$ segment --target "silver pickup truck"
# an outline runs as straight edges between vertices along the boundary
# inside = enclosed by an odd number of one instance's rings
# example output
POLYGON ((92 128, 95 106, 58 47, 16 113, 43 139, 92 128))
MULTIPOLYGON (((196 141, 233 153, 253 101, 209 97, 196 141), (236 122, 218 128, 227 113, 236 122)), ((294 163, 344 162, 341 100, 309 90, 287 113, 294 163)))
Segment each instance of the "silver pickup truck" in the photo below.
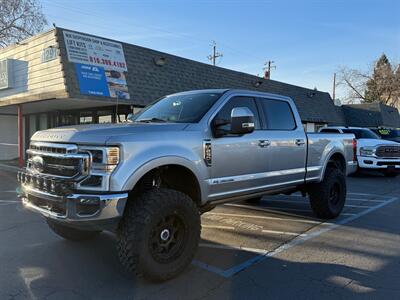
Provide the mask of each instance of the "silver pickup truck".
POLYGON ((293 101, 289 97, 251 91, 217 89, 184 92, 167 96, 151 104, 125 123, 118 124, 63 127, 37 132, 31 139, 26 169, 18 174, 24 207, 43 215, 54 232, 64 238, 72 240, 83 240, 95 237, 104 229, 117 233, 118 253, 122 264, 129 270, 155 281, 167 280, 177 275, 191 262, 199 243, 201 228, 200 215, 221 203, 243 200, 258 201, 262 195, 298 192, 309 195, 311 207, 319 218, 336 218, 341 212, 346 200, 346 175, 354 171, 356 167, 354 135, 350 134, 306 134, 293 101))

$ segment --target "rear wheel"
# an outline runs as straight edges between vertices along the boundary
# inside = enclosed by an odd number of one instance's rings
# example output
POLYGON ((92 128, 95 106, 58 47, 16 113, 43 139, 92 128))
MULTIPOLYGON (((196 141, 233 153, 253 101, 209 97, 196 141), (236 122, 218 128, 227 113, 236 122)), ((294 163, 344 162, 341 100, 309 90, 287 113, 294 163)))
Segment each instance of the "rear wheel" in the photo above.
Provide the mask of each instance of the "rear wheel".
POLYGON ((195 203, 186 195, 178 191, 160 188, 145 192, 132 201, 128 202, 125 213, 120 225, 118 235, 118 252, 120 261, 127 269, 152 281, 162 281, 170 279, 176 276, 184 270, 192 260, 196 252, 200 237, 201 228, 199 211, 195 203))
POLYGON ((323 181, 319 183, 312 184, 309 190, 309 195, 311 207, 317 217, 327 219, 331 219, 339 216, 344 206, 346 198, 346 179, 344 174, 340 170, 336 168, 328 167, 325 173, 323 181))
POLYGON ((52 230, 53 232, 62 237, 65 239, 73 241, 81 241, 93 239, 101 233, 101 231, 90 231, 80 230, 63 225, 50 219, 46 219, 48 225, 52 230))

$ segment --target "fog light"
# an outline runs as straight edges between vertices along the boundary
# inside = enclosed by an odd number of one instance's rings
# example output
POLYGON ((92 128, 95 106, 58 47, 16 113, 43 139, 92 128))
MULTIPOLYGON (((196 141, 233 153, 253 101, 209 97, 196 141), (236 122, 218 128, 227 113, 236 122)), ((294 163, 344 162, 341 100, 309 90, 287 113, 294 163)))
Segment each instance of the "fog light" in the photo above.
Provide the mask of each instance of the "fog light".
POLYGON ((99 199, 95 198, 89 199, 91 198, 85 199, 87 198, 83 198, 79 200, 79 203, 85 205, 99 205, 99 199))

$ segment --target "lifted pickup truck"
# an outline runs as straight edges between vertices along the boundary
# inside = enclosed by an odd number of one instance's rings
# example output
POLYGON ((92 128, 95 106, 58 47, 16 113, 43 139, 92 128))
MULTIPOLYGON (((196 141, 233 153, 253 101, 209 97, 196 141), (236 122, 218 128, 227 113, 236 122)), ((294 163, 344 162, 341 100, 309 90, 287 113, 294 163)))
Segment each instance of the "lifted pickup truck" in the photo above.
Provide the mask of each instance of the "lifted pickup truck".
POLYGON ((199 243, 201 228, 200 215, 221 203, 256 198, 266 194, 292 193, 298 191, 309 195, 312 209, 320 218, 335 218, 342 212, 346 197, 346 177, 355 167, 353 134, 306 134, 293 101, 289 97, 243 90, 200 90, 169 95, 153 103, 131 118, 131 122, 120 124, 76 126, 58 128, 37 132, 31 139, 26 169, 18 174, 24 206, 43 215, 54 232, 66 239, 83 240, 95 237, 103 230, 115 231, 117 235, 118 252, 121 263, 129 270, 155 281, 167 280, 177 275, 191 262, 199 243))

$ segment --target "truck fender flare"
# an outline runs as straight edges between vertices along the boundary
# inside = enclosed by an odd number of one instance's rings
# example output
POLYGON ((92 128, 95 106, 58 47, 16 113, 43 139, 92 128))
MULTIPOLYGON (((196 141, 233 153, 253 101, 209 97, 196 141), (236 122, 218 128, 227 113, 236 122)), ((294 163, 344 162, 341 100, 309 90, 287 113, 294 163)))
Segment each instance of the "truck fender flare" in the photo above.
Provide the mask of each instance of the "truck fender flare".
POLYGON ((192 172, 198 183, 200 190, 201 195, 201 199, 204 199, 205 191, 204 180, 200 180, 203 176, 200 173, 200 171, 193 167, 195 162, 185 158, 177 156, 165 156, 161 157, 155 158, 144 163, 140 166, 134 170, 133 169, 129 179, 125 183, 122 190, 132 190, 140 179, 147 173, 155 168, 164 166, 169 165, 176 165, 184 167, 192 172))
POLYGON ((344 153, 342 151, 338 151, 338 149, 332 149, 327 158, 323 166, 323 168, 320 177, 320 181, 322 181, 325 175, 325 173, 329 163, 331 162, 332 157, 336 155, 340 155, 343 159, 344 163, 344 167, 347 168, 346 163, 346 161, 344 153))

